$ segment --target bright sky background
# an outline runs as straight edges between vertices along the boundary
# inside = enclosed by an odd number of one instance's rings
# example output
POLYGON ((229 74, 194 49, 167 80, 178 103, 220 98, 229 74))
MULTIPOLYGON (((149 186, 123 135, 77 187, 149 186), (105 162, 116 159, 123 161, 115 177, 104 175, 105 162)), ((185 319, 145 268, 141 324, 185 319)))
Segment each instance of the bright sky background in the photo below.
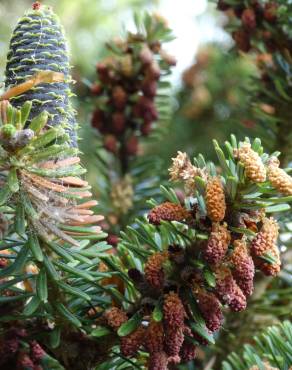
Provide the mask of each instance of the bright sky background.
POLYGON ((175 40, 167 44, 166 48, 169 52, 177 57, 177 65, 173 74, 173 81, 177 82, 183 70, 185 70, 194 60, 195 54, 200 44, 212 41, 227 41, 228 37, 216 23, 216 21, 211 12, 206 13, 207 9, 207 0, 161 0, 158 10, 168 20, 176 38, 175 40))

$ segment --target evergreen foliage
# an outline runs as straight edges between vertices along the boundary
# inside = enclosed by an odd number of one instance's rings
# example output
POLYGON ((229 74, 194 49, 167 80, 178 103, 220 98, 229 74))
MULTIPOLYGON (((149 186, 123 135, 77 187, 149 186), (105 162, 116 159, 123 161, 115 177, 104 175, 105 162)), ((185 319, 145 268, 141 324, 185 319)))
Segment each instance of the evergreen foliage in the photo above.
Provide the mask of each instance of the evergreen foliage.
MULTIPOLYGON (((105 370, 140 369, 159 370, 192 368, 202 353, 209 353, 215 369, 273 369, 288 370, 292 362, 292 338, 290 321, 268 328, 254 338, 243 336, 236 328, 251 328, 249 317, 268 311, 279 320, 289 318, 291 290, 285 254, 281 255, 278 235, 288 228, 292 197, 291 169, 281 168, 290 160, 287 127, 289 119, 289 67, 291 63, 290 4, 283 0, 279 3, 254 1, 220 0, 217 8, 228 12, 236 45, 243 51, 255 50, 262 79, 254 78, 254 89, 250 96, 238 91, 250 104, 248 115, 255 116, 261 130, 266 126, 274 141, 266 153, 259 138, 239 140, 233 135, 221 145, 213 139, 215 163, 199 153, 192 161, 185 152, 178 152, 169 170, 171 184, 167 185, 162 166, 151 154, 152 144, 161 142, 169 129, 170 111, 168 74, 175 61, 161 46, 173 37, 164 19, 157 15, 135 16, 136 32, 127 34, 125 39, 109 43, 110 57, 97 64, 98 81, 90 87, 96 104, 92 121, 99 143, 96 149, 98 184, 102 202, 99 208, 106 217, 103 225, 110 235, 102 231, 103 216, 96 214, 97 202, 92 199, 91 186, 82 178, 86 171, 80 163, 75 118, 71 103, 69 58, 63 29, 52 10, 38 2, 19 21, 12 35, 6 70, 6 89, 0 99, 0 369, 101 369, 105 370), (239 346, 245 343, 242 354, 231 353, 228 341, 236 334, 239 346), (223 359, 220 341, 226 346, 223 359), (263 292, 257 293, 261 283, 263 292)), ((243 114, 242 107, 231 114, 238 118, 243 114)), ((241 61, 232 65, 241 70, 241 61)), ((197 90, 192 80, 191 88, 197 90)))
POLYGON ((223 370, 230 370, 234 369, 243 370, 247 369, 258 370, 275 369, 288 370, 292 362, 292 349, 291 345, 292 341, 291 333, 292 327, 290 321, 284 321, 281 325, 269 327, 260 335, 253 338, 253 344, 246 344, 242 354, 231 353, 227 358, 227 360, 223 362, 222 367, 223 370))

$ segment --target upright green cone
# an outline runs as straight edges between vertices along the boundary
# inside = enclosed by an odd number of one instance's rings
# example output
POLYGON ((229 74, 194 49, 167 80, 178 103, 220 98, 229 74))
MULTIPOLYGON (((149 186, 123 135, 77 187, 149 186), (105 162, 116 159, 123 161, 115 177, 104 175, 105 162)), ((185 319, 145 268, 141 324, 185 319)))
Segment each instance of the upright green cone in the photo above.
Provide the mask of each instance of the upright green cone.
POLYGON ((6 75, 6 79, 5 83, 7 88, 15 86, 26 81, 40 71, 51 71, 64 74, 64 81, 53 83, 42 83, 38 85, 18 96, 11 98, 11 104, 18 108, 26 101, 32 101, 33 104, 30 116, 30 120, 45 110, 49 113, 48 125, 53 126, 61 124, 66 126, 70 135, 72 145, 76 146, 77 137, 76 134, 76 122, 73 110, 70 101, 71 92, 69 84, 71 80, 67 45, 63 29, 58 18, 53 12, 51 8, 35 3, 32 10, 25 14, 19 21, 13 33, 10 44, 10 49, 7 58, 6 75))

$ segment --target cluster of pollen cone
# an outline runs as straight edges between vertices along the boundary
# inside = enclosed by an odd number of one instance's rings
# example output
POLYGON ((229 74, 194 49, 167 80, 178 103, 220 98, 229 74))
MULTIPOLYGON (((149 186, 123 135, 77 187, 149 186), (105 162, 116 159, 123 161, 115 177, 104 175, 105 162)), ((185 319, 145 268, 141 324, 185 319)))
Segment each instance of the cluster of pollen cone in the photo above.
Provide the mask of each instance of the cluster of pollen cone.
MULTIPOLYGON (((178 222, 205 235, 202 239, 194 237, 187 246, 178 244, 168 246, 166 250, 155 252, 147 258, 143 272, 133 269, 129 270, 129 275, 143 298, 144 305, 142 310, 143 320, 137 329, 121 339, 121 352, 127 357, 136 356, 139 350, 144 349, 149 353, 148 368, 152 370, 166 369, 173 364, 187 362, 195 358, 198 345, 206 345, 212 341, 209 336, 220 329, 224 320, 223 309, 227 306, 231 311, 238 312, 246 308, 248 298, 252 295, 254 287, 254 277, 256 269, 261 270, 266 275, 275 275, 279 273, 281 264, 277 240, 279 227, 275 219, 266 215, 263 208, 248 210, 237 207, 235 202, 241 198, 240 189, 232 202, 223 176, 211 174, 207 167, 199 169, 193 165, 186 154, 179 152, 170 169, 171 181, 181 181, 185 186, 186 193, 192 197, 188 207, 179 203, 166 202, 154 207, 148 215, 149 222, 159 228, 161 222, 178 222), (205 215, 195 201, 198 178, 204 186, 205 215), (157 318, 155 311, 158 304, 161 309, 161 316, 157 318), (206 281, 206 270, 211 277, 206 281)), ((252 184, 266 184, 282 195, 292 195, 292 179, 284 170, 280 169, 278 161, 273 157, 264 163, 259 155, 248 142, 243 142, 232 153, 234 162, 244 169, 243 189, 252 184)), ((106 324, 116 331, 129 319, 125 311, 114 307, 105 313, 106 324)))

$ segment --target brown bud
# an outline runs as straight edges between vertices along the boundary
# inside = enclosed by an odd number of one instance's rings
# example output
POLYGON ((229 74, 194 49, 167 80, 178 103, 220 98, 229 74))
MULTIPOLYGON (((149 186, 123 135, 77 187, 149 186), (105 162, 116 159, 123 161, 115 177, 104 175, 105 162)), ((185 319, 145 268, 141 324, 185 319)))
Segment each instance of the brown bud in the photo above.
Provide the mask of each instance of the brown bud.
POLYGON ((206 193, 205 197, 208 217, 215 222, 219 222, 223 220, 225 215, 226 207, 224 189, 221 181, 219 177, 214 177, 209 180, 206 187, 206 193))
POLYGON ((140 59, 143 64, 148 64, 152 63, 153 59, 153 54, 152 52, 147 45, 144 45, 139 55, 140 59))
POLYGON ((143 136, 148 136, 150 134, 152 127, 152 122, 150 121, 145 121, 141 126, 141 132, 143 136))
POLYGON ((254 120, 248 119, 242 119, 241 122, 245 127, 250 128, 254 128, 256 126, 256 122, 254 120))
POLYGON ((96 109, 93 114, 91 122, 92 127, 101 131, 105 131, 103 130, 104 120, 104 113, 100 109, 96 109))
POLYGON ((100 62, 102 63, 98 63, 96 67, 99 79, 102 83, 106 84, 110 83, 113 79, 113 71, 111 71, 109 67, 106 63, 100 62))
POLYGON ((105 149, 112 153, 117 153, 117 141, 115 136, 111 135, 106 135, 104 138, 104 145, 105 149))
POLYGON ((120 65, 121 71, 126 77, 131 77, 133 73, 133 63, 132 56, 129 54, 127 54, 122 57, 121 57, 120 61, 120 65))
POLYGON ((148 215, 148 218, 149 222, 155 225, 159 225, 161 221, 176 221, 181 222, 186 219, 190 218, 190 213, 182 206, 181 205, 169 202, 166 202, 153 208, 148 215))
POLYGON ((34 2, 32 5, 32 9, 35 10, 40 10, 41 6, 41 3, 38 1, 34 2))
POLYGON ((112 126, 114 133, 118 134, 122 133, 125 129, 126 123, 126 119, 123 113, 119 112, 115 112, 112 117, 112 126))
POLYGON ((251 48, 250 40, 250 36, 248 32, 246 30, 240 29, 234 32, 233 32, 232 36, 239 50, 243 51, 244 52, 248 52, 251 48))
POLYGON ((256 16, 254 11, 252 8, 248 8, 244 10, 241 16, 242 22, 244 26, 247 30, 252 30, 256 28, 256 16))
POLYGON ((126 146, 126 150, 128 155, 136 155, 138 151, 138 137, 133 135, 127 141, 126 146))
POLYGON ((107 238, 107 242, 108 244, 113 246, 117 246, 118 242, 119 242, 119 238, 118 236, 113 234, 109 234, 107 238))
POLYGON ((161 48, 161 43, 159 41, 156 41, 152 42, 150 46, 151 50, 155 53, 159 53, 159 52, 161 48))
POLYGON ((265 4, 264 12, 264 16, 265 20, 266 20, 271 23, 274 23, 277 19, 278 4, 275 2, 270 2, 265 4))
POLYGON ((150 98, 143 95, 144 96, 141 96, 136 104, 133 109, 133 112, 136 117, 142 118, 146 121, 153 121, 157 119, 158 117, 158 113, 155 106, 153 99, 150 98))
POLYGON ((152 98, 153 98, 156 96, 157 90, 157 83, 155 80, 151 80, 147 78, 143 81, 142 86, 142 90, 145 96, 152 98))
POLYGON ((116 108, 120 110, 124 109, 127 101, 127 94, 124 89, 120 86, 115 86, 113 89, 112 96, 113 98, 113 102, 116 108))
POLYGON ((91 93, 94 95, 100 95, 102 93, 103 89, 101 85, 97 83, 96 83, 92 85, 91 88, 91 93))
POLYGON ((149 77, 150 78, 155 79, 159 79, 160 75, 161 75, 161 71, 159 66, 157 62, 155 61, 153 61, 149 66, 147 69, 147 74, 149 77))
POLYGON ((144 111, 142 118, 147 121, 154 121, 158 119, 159 115, 154 103, 154 101, 148 108, 148 109, 144 111))

